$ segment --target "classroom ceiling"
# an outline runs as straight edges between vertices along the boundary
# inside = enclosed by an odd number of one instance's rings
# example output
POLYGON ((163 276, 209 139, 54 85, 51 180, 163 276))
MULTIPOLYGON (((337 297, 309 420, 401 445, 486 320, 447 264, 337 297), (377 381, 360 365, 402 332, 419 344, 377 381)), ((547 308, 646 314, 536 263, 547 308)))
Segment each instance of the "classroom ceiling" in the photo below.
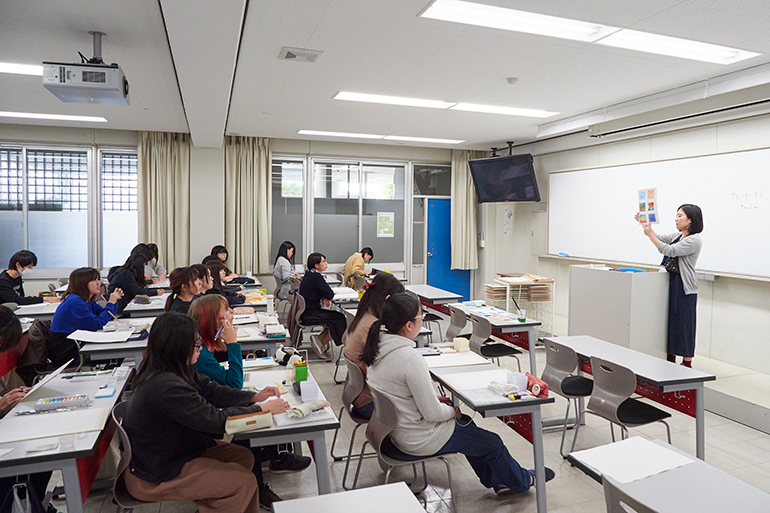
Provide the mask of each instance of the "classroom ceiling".
POLYGON ((298 129, 465 140, 459 146, 374 140, 380 144, 487 149, 513 139, 518 143, 536 140, 538 125, 713 77, 770 62, 770 2, 763 0, 486 0, 479 3, 599 23, 761 52, 759 57, 725 66, 565 40, 419 18, 431 0, 390 0, 382 2, 355 0, 8 0, 0 5, 0 62, 38 64, 43 61, 78 62, 77 52, 92 56, 91 29, 105 32, 104 61, 119 63, 132 85, 130 106, 66 104, 42 87, 41 77, 0 73, 0 111, 104 116, 108 123, 47 121, 0 118, 0 123, 32 124, 191 133, 195 146, 220 148, 224 135, 368 142, 360 139, 335 139, 297 134, 298 129), (547 110, 560 113, 547 119, 339 101, 332 98, 343 91, 547 110), (277 59, 283 45, 324 52, 313 64, 277 59), (509 77, 519 78, 515 86, 506 82, 509 77))

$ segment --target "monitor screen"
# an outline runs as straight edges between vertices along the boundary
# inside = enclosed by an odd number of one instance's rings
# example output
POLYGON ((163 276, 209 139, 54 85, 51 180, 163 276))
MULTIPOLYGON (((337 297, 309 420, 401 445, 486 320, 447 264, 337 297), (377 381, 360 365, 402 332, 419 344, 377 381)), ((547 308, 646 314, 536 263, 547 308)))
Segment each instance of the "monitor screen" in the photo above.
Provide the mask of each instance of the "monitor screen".
POLYGON ((478 202, 532 201, 539 202, 540 196, 533 165, 533 158, 531 154, 523 154, 481 159, 470 160, 469 164, 477 195, 478 202))

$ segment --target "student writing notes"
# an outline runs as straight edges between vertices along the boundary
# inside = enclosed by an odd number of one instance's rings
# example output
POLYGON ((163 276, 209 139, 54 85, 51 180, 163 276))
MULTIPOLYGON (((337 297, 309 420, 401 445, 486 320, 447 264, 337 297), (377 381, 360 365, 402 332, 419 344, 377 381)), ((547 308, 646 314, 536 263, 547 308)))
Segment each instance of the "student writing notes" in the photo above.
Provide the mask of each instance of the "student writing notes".
POLYGON ((120 288, 124 292, 124 296, 118 301, 118 312, 122 312, 123 310, 134 297, 141 294, 150 296, 163 295, 164 289, 152 289, 144 287, 145 280, 144 275, 144 266, 150 260, 144 252, 138 251, 131 254, 122 266, 114 267, 109 271, 108 278, 109 282, 108 291, 111 294, 115 289, 120 288))
POLYGON ((342 274, 343 274, 345 286, 352 287, 352 281, 349 277, 354 274, 365 276, 369 274, 365 269, 365 263, 367 263, 373 259, 373 250, 369 247, 365 247, 359 252, 355 253, 348 258, 343 268, 342 274))
POLYGON ((0 273, 0 303, 12 302, 21 305, 26 305, 47 302, 60 302, 59 298, 53 297, 33 297, 25 296, 22 278, 27 275, 32 268, 37 265, 37 257, 33 252, 26 250, 22 250, 12 255, 8 265, 8 269, 0 273))
POLYGON ((269 387, 257 394, 220 385, 199 374, 194 367, 202 346, 199 327, 192 317, 168 311, 157 318, 149 335, 147 354, 133 383, 134 392, 123 423, 132 445, 133 454, 125 480, 128 491, 136 498, 147 501, 193 500, 201 513, 257 513, 259 509, 257 483, 252 470, 254 460, 250 451, 244 447, 214 440, 224 437, 226 417, 265 410, 275 414, 288 410, 288 403, 279 398, 279 391, 274 387, 269 387), (253 404, 275 396, 261 407, 253 404))

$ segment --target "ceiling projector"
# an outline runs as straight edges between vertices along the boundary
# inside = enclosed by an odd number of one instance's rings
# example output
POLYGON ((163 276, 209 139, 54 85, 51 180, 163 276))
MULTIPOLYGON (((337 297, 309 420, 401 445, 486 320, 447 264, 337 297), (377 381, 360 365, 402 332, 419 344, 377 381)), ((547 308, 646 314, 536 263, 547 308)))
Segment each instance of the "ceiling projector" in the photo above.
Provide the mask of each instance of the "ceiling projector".
POLYGON ((85 57, 80 53, 83 63, 67 63, 43 62, 43 85, 63 102, 101 104, 126 105, 130 104, 129 91, 129 83, 120 67, 115 63, 108 65, 103 62, 101 55, 101 39, 104 33, 91 31, 94 41, 94 57, 86 61, 85 57))

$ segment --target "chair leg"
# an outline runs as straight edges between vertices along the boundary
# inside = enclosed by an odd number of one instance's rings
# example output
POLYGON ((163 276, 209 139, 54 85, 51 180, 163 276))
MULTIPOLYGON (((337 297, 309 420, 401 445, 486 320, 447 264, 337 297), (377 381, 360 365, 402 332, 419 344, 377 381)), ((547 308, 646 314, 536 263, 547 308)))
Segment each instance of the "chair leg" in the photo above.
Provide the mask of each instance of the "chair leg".
MULTIPOLYGON (((364 456, 365 449, 369 441, 365 440, 362 446, 361 452, 359 456, 359 460, 355 475, 353 484, 352 488, 355 489, 357 484, 361 467, 364 456)), ((386 485, 387 483, 387 479, 388 475, 386 473, 386 485)))
POLYGON ((513 355, 517 363, 518 368, 518 372, 522 373, 521 372, 521 363, 518 357, 518 356, 513 355))
MULTIPOLYGON (((351 459, 352 459, 352 454, 355 438, 356 432, 362 424, 357 424, 352 431, 351 438, 349 446, 348 455, 346 459, 345 469, 343 474, 342 485, 343 489, 347 491, 353 489, 347 487, 346 484, 347 477, 351 459)), ((359 466, 362 460, 359 457, 359 466)), ((362 447, 362 452, 364 450, 362 447)), ((355 473, 358 474, 358 471, 355 473)))
MULTIPOLYGON (((563 448, 567 430, 567 426, 571 404, 571 400, 568 398, 568 404, 565 416, 564 423, 561 440, 560 449, 560 453, 564 459, 567 459, 567 455, 564 454, 564 448, 563 448)), ((577 412, 577 406, 576 409, 577 412)))
MULTIPOLYGON (((342 461, 344 458, 344 456, 334 456, 334 450, 337 438, 340 428, 337 428, 334 433, 333 439, 330 450, 330 453, 334 461, 342 461)), ((344 405, 340 410, 338 417, 338 419, 341 419, 345 408, 344 405)))
POLYGON ((629 436, 629 432, 626 426, 622 426, 621 424, 621 440, 625 440, 629 436))
MULTIPOLYGON (((614 443, 615 442, 614 427, 613 423, 611 421, 609 424, 610 426, 612 442, 614 443)), ((622 434, 621 435, 622 437, 622 434)))
POLYGON ((446 466, 449 485, 452 502, 452 513, 457 513, 456 497, 454 491, 451 470, 450 462, 445 458, 441 457, 437 458, 444 462, 445 466, 446 466))
POLYGON ((573 438, 573 441, 571 446, 570 453, 574 451, 575 447, 576 441, 578 437, 580 425, 585 414, 585 410, 579 414, 577 418, 577 422, 575 430, 575 434, 573 438))
POLYGON ((345 346, 340 346, 339 350, 339 354, 336 363, 335 372, 333 378, 335 383, 337 384, 341 384, 346 382, 347 378, 340 380, 337 379, 337 374, 340 368, 340 364, 343 357, 344 347, 345 346))
POLYGON ((670 427, 667 422, 663 421, 665 420, 660 420, 660 422, 664 424, 666 426, 668 443, 670 445, 672 444, 670 427))

